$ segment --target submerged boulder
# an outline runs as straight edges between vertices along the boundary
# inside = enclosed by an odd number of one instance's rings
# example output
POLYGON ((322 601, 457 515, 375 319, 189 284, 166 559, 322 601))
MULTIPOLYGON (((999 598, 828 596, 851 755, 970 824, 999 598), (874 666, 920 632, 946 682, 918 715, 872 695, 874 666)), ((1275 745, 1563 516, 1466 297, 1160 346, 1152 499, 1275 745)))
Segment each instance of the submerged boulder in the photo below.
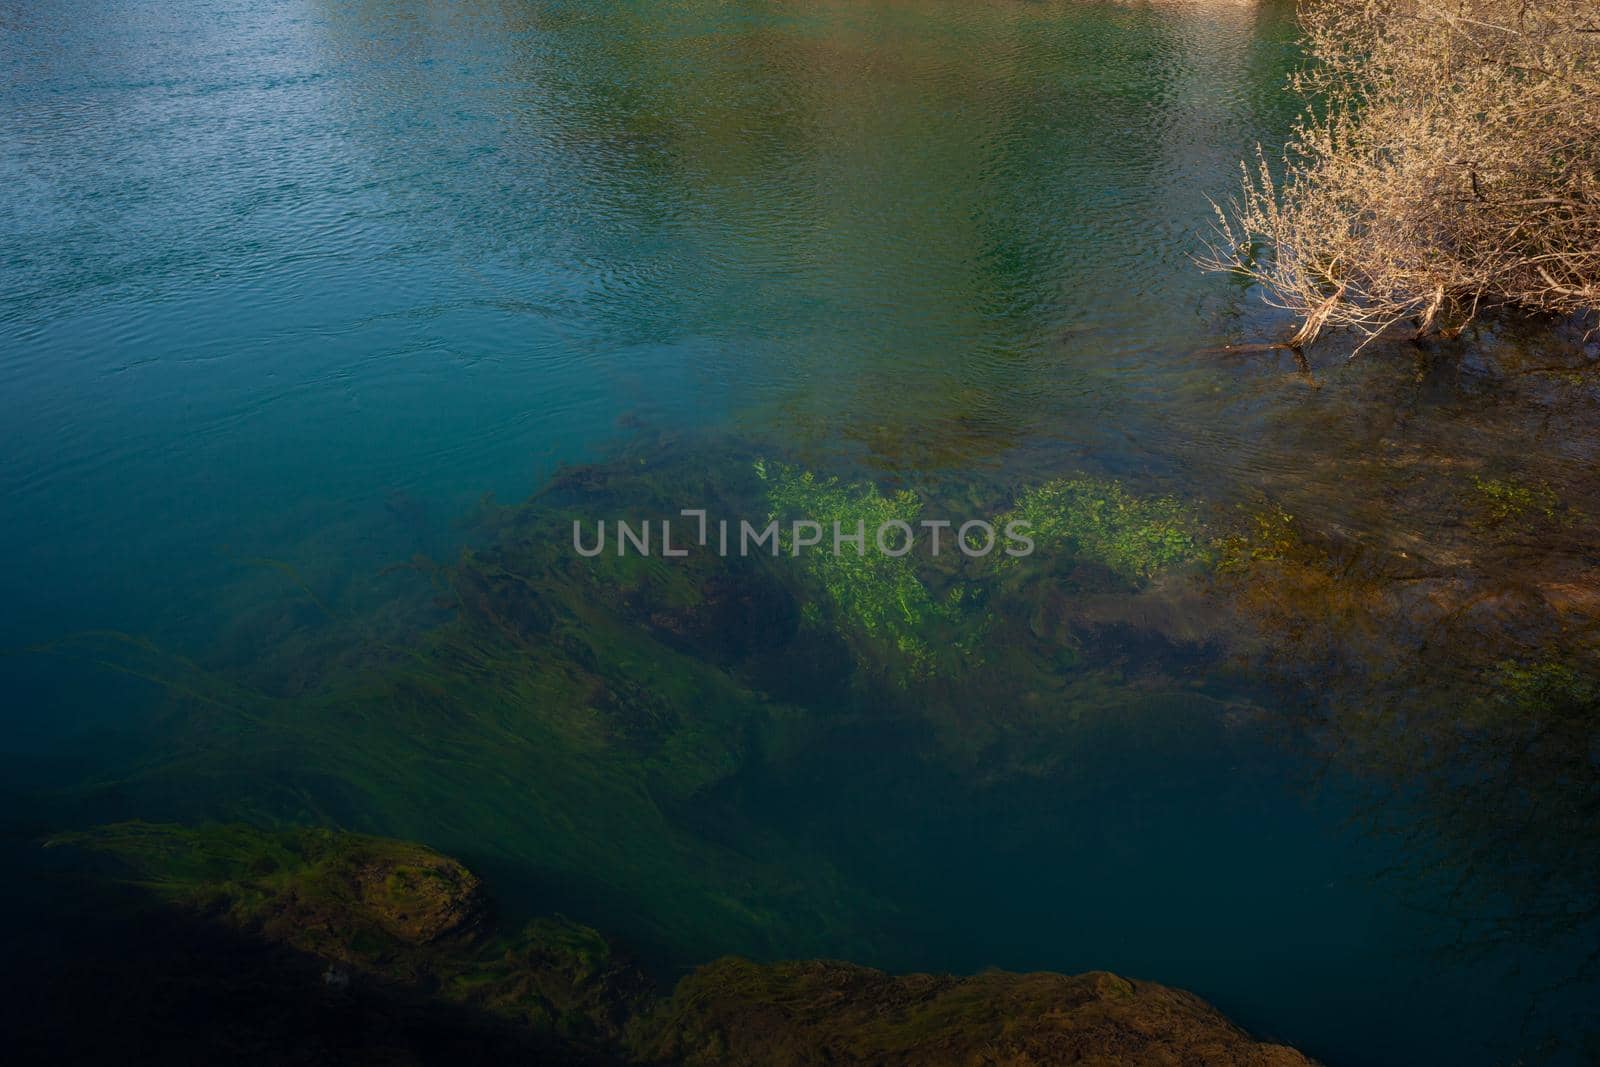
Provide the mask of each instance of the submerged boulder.
POLYGON ((673 996, 639 1032, 637 1053, 647 1062, 695 1067, 798 1067, 815 1064, 1028 1067, 1043 1065, 1246 1067, 1299 1067, 1313 1062, 1291 1048, 1255 1041, 1194 994, 1101 972, 1078 974, 988 972, 970 977, 921 974, 897 976, 844 962, 818 961, 761 964, 730 957, 702 967, 682 981, 673 996))
MULTIPOLYGON (((656 998, 648 978, 599 932, 558 916, 540 918, 515 931, 496 930, 481 880, 456 861, 417 844, 320 829, 264 830, 240 825, 200 827, 123 823, 52 841, 114 856, 134 883, 230 935, 290 953, 306 965, 260 964, 233 975, 232 984, 275 989, 277 1012, 298 994, 319 1004, 321 1013, 371 1013, 375 997, 400 994, 400 1010, 426 1022, 430 1042, 448 1046, 491 1040, 538 1051, 537 1062, 698 1067, 801 1067, 814 1064, 1024 1067, 1047 1065, 1243 1067, 1302 1067, 1312 1062, 1291 1048, 1256 1041, 1195 995, 1102 972, 1079 974, 987 972, 969 977, 922 974, 895 976, 855 964, 820 960, 763 964, 731 956, 700 967, 681 980, 671 997, 656 998), (310 977, 299 987, 282 979, 303 972, 310 977)), ((234 1048, 232 1033, 206 1034, 205 1012, 169 1013, 185 1016, 185 1039, 191 1047, 234 1048)), ((365 1041, 396 1043, 399 1024, 367 1033, 365 1021, 342 1037, 341 1056, 365 1041)), ((163 962, 147 947, 124 959, 127 969, 162 974, 163 962)), ((270 1046, 271 1021, 245 1019, 258 1028, 270 1046)), ((283 1033, 279 1044, 301 1040, 283 1033)))
POLYGON ((79 846, 117 857, 135 880, 168 900, 214 914, 241 930, 334 961, 390 971, 412 971, 435 941, 470 938, 484 923, 488 905, 480 880, 460 863, 415 843, 319 829, 264 830, 238 825, 187 827, 131 822, 58 838, 54 843, 79 846))
POLYGON ((521 928, 497 929, 481 880, 457 861, 418 844, 324 829, 265 830, 241 825, 186 827, 134 822, 59 837, 52 842, 115 856, 131 879, 166 901, 269 945, 281 946, 316 961, 323 993, 369 992, 381 988, 405 991, 419 1000, 468 1008, 537 1037, 552 1039, 574 1055, 616 1046, 624 1023, 648 1001, 651 987, 648 978, 598 932, 559 916, 543 917, 521 928))

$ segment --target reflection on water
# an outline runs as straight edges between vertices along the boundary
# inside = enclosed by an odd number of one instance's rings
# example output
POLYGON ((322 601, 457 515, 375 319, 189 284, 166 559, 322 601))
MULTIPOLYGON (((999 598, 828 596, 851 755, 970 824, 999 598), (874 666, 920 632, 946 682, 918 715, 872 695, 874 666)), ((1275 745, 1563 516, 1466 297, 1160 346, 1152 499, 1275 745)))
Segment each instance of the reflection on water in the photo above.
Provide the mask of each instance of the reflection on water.
POLYGON ((459 509, 485 488, 526 493, 553 464, 615 438, 621 412, 670 421, 775 420, 822 443, 857 440, 895 467, 995 453, 1041 431, 1088 441, 1111 457, 1159 430, 1175 367, 1210 290, 1185 265, 1208 195, 1230 182, 1234 159, 1287 110, 1272 91, 1286 56, 1280 10, 1232 8, 1221 18, 1182 6, 988 5, 534 5, 198 6, 192 19, 169 6, 111 3, 82 12, 17 11, 4 133, 17 195, 2 208, 10 253, 1 314, 11 345, 4 490, 36 519, 25 533, 32 554, 49 544, 52 596, 18 588, 34 612, 53 614, 72 595, 148 625, 148 601, 120 558, 90 577, 84 566, 107 555, 97 529, 114 525, 141 562, 192 568, 219 550, 276 552, 309 523, 358 522, 361 508, 398 486, 459 509))
POLYGON ((667 972, 722 952, 840 955, 897 968, 1110 968, 1196 989, 1251 1026, 1333 1062, 1501 1062, 1559 1032, 1581 1044, 1586 946, 1594 944, 1596 624, 1595 349, 1576 338, 1477 337, 1463 351, 1318 351, 1311 367, 1224 345, 1270 337, 1276 324, 1229 281, 1196 273, 1188 259, 1254 141, 1278 142, 1294 106, 1279 93, 1292 28, 1283 4, 1017 2, 282 4, 100 0, 63 9, 4 4, 0 314, 3 645, 49 653, 5 658, 9 743, 59 795, 27 817, 54 823, 139 816, 328 822, 418 838, 471 860, 521 909, 558 907, 633 939, 667 972), (688 505, 761 516, 782 500, 760 469, 838 476, 840 512, 905 490, 932 516, 1057 507, 1054 550, 1011 570, 958 561, 860 573, 783 564, 585 565, 563 551, 572 514, 670 515, 688 505))

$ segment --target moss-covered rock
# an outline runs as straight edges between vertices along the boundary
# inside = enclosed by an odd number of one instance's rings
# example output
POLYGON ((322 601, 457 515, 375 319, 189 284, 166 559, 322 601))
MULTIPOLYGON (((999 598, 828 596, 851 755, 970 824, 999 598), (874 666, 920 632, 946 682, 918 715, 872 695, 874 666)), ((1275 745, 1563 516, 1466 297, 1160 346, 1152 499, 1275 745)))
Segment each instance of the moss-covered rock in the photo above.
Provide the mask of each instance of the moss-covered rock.
MULTIPOLYGON (((1299 1067, 1310 1062, 1289 1048, 1256 1042, 1193 994, 1097 972, 1076 976, 990 972, 967 978, 920 974, 896 976, 848 963, 821 961, 762 964, 728 956, 685 976, 669 999, 655 999, 648 981, 600 932, 558 916, 544 916, 509 934, 496 931, 482 883, 459 862, 412 843, 318 829, 263 830, 245 826, 187 827, 126 822, 51 841, 117 858, 125 876, 162 900, 237 935, 312 957, 323 970, 319 983, 302 987, 305 998, 352 998, 364 981, 374 989, 404 990, 443 1045, 453 1024, 481 1032, 484 1019, 499 1020, 509 1044, 547 1051, 550 1062, 738 1067, 797 1067, 812 1064, 911 1065, 1192 1064, 1234 1067, 1299 1067)), ((277 981, 296 969, 238 974, 238 981, 277 981)), ((187 1045, 204 1050, 213 1040, 202 1032, 186 1034, 187 1045)), ((273 989, 279 1006, 296 995, 293 986, 273 989)), ((214 1048, 234 1047, 233 1034, 218 1033, 214 1048)), ((394 1035, 374 1032, 369 1039, 388 1049, 394 1035)))
POLYGON ((335 988, 359 980, 406 987, 491 1014, 582 1048, 613 1048, 628 1018, 648 1000, 651 983, 597 931, 558 916, 544 917, 511 934, 495 931, 489 902, 479 878, 455 860, 414 843, 314 828, 266 830, 240 825, 189 827, 130 822, 54 838, 52 846, 74 846, 112 855, 123 864, 128 877, 170 903, 215 919, 236 931, 314 957, 330 966, 324 978, 335 988))
POLYGON ((648 1062, 703 1067, 801 1067, 816 1064, 1027 1067, 1074 1064, 1090 1065, 1185 1064, 1236 1067, 1294 1067, 1311 1062, 1291 1048, 1257 1042, 1193 994, 1100 972, 1077 975, 989 972, 966 978, 924 974, 897 976, 847 963, 820 961, 762 964, 730 957, 702 967, 680 983, 673 997, 635 1031, 635 1053, 648 1062))
POLYGON ((422 946, 450 936, 470 937, 484 921, 487 905, 478 878, 459 863, 416 844, 319 829, 264 830, 234 825, 193 828, 132 822, 56 839, 56 844, 76 844, 116 856, 130 867, 135 878, 167 899, 221 915, 236 926, 311 953, 342 962, 392 970, 406 968, 406 957, 422 946))

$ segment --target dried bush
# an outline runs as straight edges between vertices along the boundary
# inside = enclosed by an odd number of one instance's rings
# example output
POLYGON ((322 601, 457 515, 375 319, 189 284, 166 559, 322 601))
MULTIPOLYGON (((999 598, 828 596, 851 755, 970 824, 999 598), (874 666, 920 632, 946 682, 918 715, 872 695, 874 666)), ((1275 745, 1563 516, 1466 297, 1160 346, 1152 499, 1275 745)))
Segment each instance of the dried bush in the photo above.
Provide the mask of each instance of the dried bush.
POLYGON ((1292 84, 1310 99, 1286 150, 1284 174, 1276 180, 1264 157, 1246 170, 1242 196, 1219 212, 1220 234, 1205 265, 1244 273, 1264 286, 1269 302, 1297 313, 1302 322, 1290 344, 1308 344, 1326 327, 1348 327, 1372 337, 1408 319, 1420 334, 1455 334, 1480 314, 1495 307, 1565 316, 1591 314, 1600 308, 1600 4, 1593 0, 1301 0, 1301 21, 1310 60, 1292 84))

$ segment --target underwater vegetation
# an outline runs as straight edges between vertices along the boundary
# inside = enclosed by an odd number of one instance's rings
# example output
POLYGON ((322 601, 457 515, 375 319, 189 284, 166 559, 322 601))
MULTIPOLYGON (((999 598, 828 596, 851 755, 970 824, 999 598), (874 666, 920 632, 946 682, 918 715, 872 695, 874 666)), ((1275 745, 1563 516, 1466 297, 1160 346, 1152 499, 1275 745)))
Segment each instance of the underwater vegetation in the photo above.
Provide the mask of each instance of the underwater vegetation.
MULTIPOLYGON (((962 587, 953 587, 947 597, 936 600, 917 573, 910 553, 891 555, 871 544, 858 548, 842 544, 837 552, 831 544, 802 556, 802 579, 821 595, 803 602, 802 616, 810 625, 832 627, 882 645, 905 660, 908 672, 926 674, 935 668, 928 639, 930 626, 958 622, 962 616, 962 587)), ((901 523, 915 531, 922 515, 922 502, 915 492, 906 488, 886 496, 871 482, 843 483, 836 477, 819 478, 811 471, 778 463, 756 462, 755 471, 766 484, 770 518, 782 520, 799 516, 821 524, 826 542, 831 542, 836 526, 845 536, 858 532, 870 540, 888 523, 901 523)), ((780 545, 786 553, 794 554, 792 526, 785 526, 780 545)))
POLYGON ((1559 498, 1551 487, 1541 482, 1525 482, 1507 479, 1489 478, 1474 475, 1472 481, 1477 497, 1475 503, 1483 522, 1490 525, 1518 522, 1532 518, 1555 520, 1558 516, 1559 498))
POLYGON ((1513 661, 1504 661, 1495 665, 1487 691, 1488 700, 1503 706, 1518 707, 1537 707, 1546 709, 1600 707, 1600 683, 1584 676, 1567 664, 1549 661, 1526 664, 1513 661))
MULTIPOLYGON (((1097 565, 1131 586, 1142 586, 1169 570, 1209 560, 1203 528, 1194 511, 1173 497, 1140 497, 1113 480, 1059 479, 1023 491, 989 523, 990 531, 1015 530, 1027 534, 1007 553, 975 531, 967 535, 979 543, 966 552, 956 547, 957 527, 947 519, 942 529, 923 528, 916 536, 920 549, 902 554, 867 551, 814 552, 804 555, 806 606, 806 620, 881 641, 906 658, 913 672, 925 675, 937 669, 933 647, 953 648, 960 656, 938 666, 947 674, 979 664, 993 618, 983 605, 996 588, 998 574, 1019 567, 1036 552, 1039 564, 1055 567, 1068 563, 1097 565), (823 620, 824 605, 833 617, 823 620)), ((836 522, 840 531, 875 531, 892 522, 917 530, 926 510, 922 496, 907 487, 886 496, 870 481, 847 482, 793 466, 757 461, 756 472, 767 484, 771 518, 804 516, 820 523, 829 538, 836 522)))
MULTIPOLYGON (((86 653, 160 685, 167 705, 161 742, 70 802, 74 819, 127 815, 188 822, 241 819, 350 827, 468 853, 525 910, 623 916, 615 932, 665 959, 693 962, 706 944, 751 955, 803 950, 820 954, 871 943, 882 903, 852 885, 823 852, 738 813, 742 777, 779 778, 854 733, 895 733, 908 754, 957 767, 976 785, 1059 766, 1056 742, 1082 715, 1139 715, 1153 688, 1126 691, 1127 649, 1118 646, 1096 663, 1093 623, 1067 618, 1072 598, 1046 576, 1080 558, 1111 592, 1195 552, 1187 521, 1172 502, 1146 503, 1112 483, 1079 482, 1028 498, 1026 508, 1043 523, 1038 557, 1007 565, 961 554, 789 553, 675 558, 609 553, 583 559, 571 551, 571 522, 605 515, 674 516, 688 502, 734 516, 797 514, 847 527, 958 511, 936 488, 896 491, 774 459, 754 466, 731 449, 726 463, 689 448, 566 470, 530 501, 508 507, 487 501, 472 519, 469 546, 452 562, 418 559, 374 620, 321 610, 314 626, 268 643, 218 635, 233 659, 167 662, 140 642, 98 642, 86 653)), ((986 514, 1000 515, 1010 502, 997 494, 986 514)))
POLYGON ((1117 482, 1076 478, 1055 480, 1022 492, 1005 521, 1017 519, 1028 522, 1042 546, 1094 560, 1124 579, 1136 583, 1149 581, 1167 570, 1208 559, 1204 536, 1193 510, 1172 497, 1139 497, 1117 482))
POLYGON ((401 946, 421 944, 470 928, 481 919, 480 881, 459 864, 414 844, 315 829, 269 832, 236 825, 213 825, 192 829, 133 822, 54 838, 48 845, 86 848, 116 856, 134 872, 140 884, 172 902, 221 915, 236 925, 257 928, 271 938, 290 940, 309 951, 356 960, 379 945, 390 955, 401 946), (335 943, 324 940, 337 926, 345 939, 335 943))
POLYGON ((263 830, 238 824, 191 827, 126 822, 57 837, 49 845, 109 854, 122 864, 115 876, 128 879, 162 900, 254 938, 312 956, 328 966, 321 976, 327 988, 339 993, 353 981, 395 983, 502 1017, 569 1047, 592 1051, 616 1047, 626 1021, 648 1001, 649 979, 597 932, 557 916, 543 916, 509 932, 500 930, 480 879, 455 860, 409 842, 310 828, 263 830))
POLYGON ((1245 572, 1252 564, 1286 560, 1308 549, 1298 529, 1295 517, 1279 506, 1252 510, 1243 530, 1219 539, 1214 545, 1217 571, 1224 574, 1245 572))
MULTIPOLYGON (((318 829, 263 830, 241 825, 181 826, 126 823, 56 837, 51 845, 114 856, 119 867, 93 877, 130 880, 170 906, 258 941, 294 949, 316 965, 302 972, 301 995, 328 1013, 348 1012, 377 987, 396 987, 422 998, 468 1007, 503 1021, 556 1062, 656 1065, 969 1064, 1200 1062, 1289 1067, 1311 1062, 1290 1048, 1257 1042, 1193 994, 1100 972, 1076 976, 990 972, 967 978, 929 974, 897 975, 829 960, 761 964, 731 957, 697 967, 661 998, 644 974, 602 933, 557 916, 544 916, 510 932, 500 929, 481 881, 458 862, 416 844, 318 829)), ((394 1036, 373 1034, 354 1053, 374 1054, 394 1036)))
MULTIPOLYGON (((181 662, 137 641, 96 642, 92 655, 159 684, 165 714, 158 740, 113 774, 64 792, 62 826, 137 816, 167 822, 339 827, 425 844, 421 852, 299 829, 254 836, 125 826, 101 832, 99 848, 137 858, 153 891, 304 951, 424 984, 457 1003, 575 1039, 617 1030, 613 1008, 545 993, 537 1013, 522 991, 579 971, 621 988, 595 927, 631 945, 656 973, 678 974, 712 956, 866 958, 879 952, 898 906, 827 833, 753 804, 761 796, 802 812, 823 780, 835 791, 859 789, 863 804, 958 812, 971 798, 1080 776, 1088 739, 1106 722, 1169 736, 1194 719, 1311 740, 1330 763, 1425 806, 1415 864, 1431 878, 1461 876, 1460 908, 1481 915, 1483 900, 1508 902, 1495 921, 1567 934, 1596 920, 1592 864, 1572 862, 1571 841, 1595 838, 1596 631, 1572 580, 1522 563, 1523 544, 1462 523, 1467 563, 1433 564, 1411 543, 1373 544, 1270 501, 1228 508, 1137 492, 1084 471, 1019 489, 952 479, 888 488, 849 470, 824 471, 747 443, 666 447, 565 470, 528 501, 479 507, 453 560, 413 559, 372 619, 327 605, 270 642, 221 633, 217 657, 181 662), (806 517, 831 528, 967 514, 1030 522, 1037 549, 1027 557, 840 552, 578 556, 570 547, 573 521, 674 517, 687 505, 732 517, 806 517), (498 933, 488 934, 474 877, 425 851, 460 854, 499 889, 498 933), (860 773, 885 775, 881 789, 828 779, 824 770, 852 750, 886 754, 860 773), (938 783, 938 797, 895 796, 888 761, 938 783), (326 908, 355 908, 356 921, 321 922, 326 908)), ((871 1037, 831 1035, 770 1002, 682 1001, 658 1048, 683 1057, 742 1056, 721 1013, 754 1011, 775 1041, 865 1042, 888 1062, 916 1062, 896 1024, 871 1037)), ((919 986, 851 970, 741 973, 779 1000, 846 988, 882 998, 910 1032, 928 1033, 977 987, 919 986)), ((984 987, 982 997, 1031 997, 1024 986, 984 987)), ((920 1048, 968 1048, 954 1036, 920 1048)))

